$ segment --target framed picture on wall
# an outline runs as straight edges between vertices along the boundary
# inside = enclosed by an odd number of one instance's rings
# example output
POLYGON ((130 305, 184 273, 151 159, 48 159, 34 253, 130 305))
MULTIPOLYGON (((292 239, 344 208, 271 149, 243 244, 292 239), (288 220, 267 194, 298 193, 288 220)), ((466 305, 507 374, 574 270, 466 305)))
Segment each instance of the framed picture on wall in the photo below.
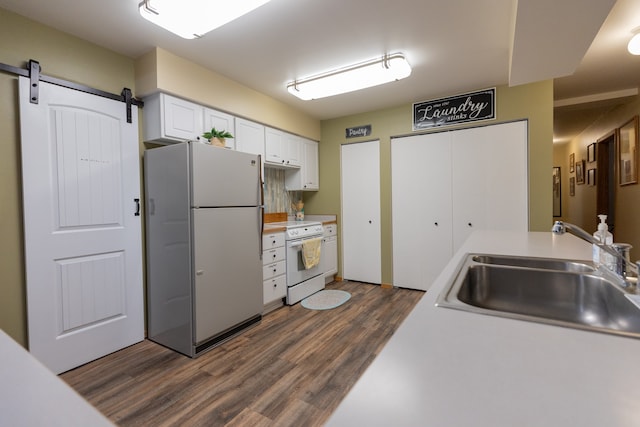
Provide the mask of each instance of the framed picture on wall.
POLYGON ((553 167, 553 217, 560 217, 561 215, 561 167, 553 167))
POLYGON ((621 186, 638 183, 638 162, 637 158, 638 142, 638 116, 635 116, 628 122, 619 129, 618 142, 619 140, 618 155, 619 181, 621 186))
POLYGON ((596 160, 596 143, 591 143, 593 144, 588 145, 587 150, 587 160, 589 163, 597 161, 596 160))
POLYGON ((575 168, 575 153, 571 153, 569 157, 569 172, 572 173, 574 172, 575 168))
POLYGON ((587 184, 590 186, 595 186, 596 184, 596 169, 594 168, 587 170, 587 184))
POLYGON ((570 192, 570 196, 575 196, 575 179, 574 177, 570 177, 569 183, 570 187, 569 188, 570 192))
POLYGON ((576 180, 577 184, 584 184, 585 180, 585 160, 581 160, 575 163, 576 175, 576 180))

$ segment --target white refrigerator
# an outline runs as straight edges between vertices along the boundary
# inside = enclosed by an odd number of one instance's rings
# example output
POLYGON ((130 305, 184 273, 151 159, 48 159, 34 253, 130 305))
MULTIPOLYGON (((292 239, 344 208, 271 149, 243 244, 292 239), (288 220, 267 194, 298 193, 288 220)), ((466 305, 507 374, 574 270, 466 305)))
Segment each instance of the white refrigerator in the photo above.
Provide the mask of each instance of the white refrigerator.
POLYGON ((263 200, 260 156, 194 142, 186 142, 146 150, 144 157, 145 179, 147 261, 147 318, 148 338, 193 358, 261 321, 263 306, 262 283, 262 255, 263 200))

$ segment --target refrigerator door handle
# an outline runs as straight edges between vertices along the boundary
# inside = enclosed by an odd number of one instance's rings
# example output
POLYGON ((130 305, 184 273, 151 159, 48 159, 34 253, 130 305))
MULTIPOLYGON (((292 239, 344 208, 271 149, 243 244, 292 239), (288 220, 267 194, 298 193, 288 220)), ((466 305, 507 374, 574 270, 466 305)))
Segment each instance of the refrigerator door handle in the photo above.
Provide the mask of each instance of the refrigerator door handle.
POLYGON ((259 256, 262 261, 263 247, 263 240, 262 238, 264 230, 264 205, 260 205, 262 206, 258 206, 257 212, 258 212, 259 234, 258 238, 259 242, 259 256))
POLYGON ((264 206, 264 187, 262 173, 262 163, 261 156, 259 153, 258 158, 258 167, 259 165, 258 174, 258 180, 259 198, 260 196, 259 204, 260 206, 264 206))

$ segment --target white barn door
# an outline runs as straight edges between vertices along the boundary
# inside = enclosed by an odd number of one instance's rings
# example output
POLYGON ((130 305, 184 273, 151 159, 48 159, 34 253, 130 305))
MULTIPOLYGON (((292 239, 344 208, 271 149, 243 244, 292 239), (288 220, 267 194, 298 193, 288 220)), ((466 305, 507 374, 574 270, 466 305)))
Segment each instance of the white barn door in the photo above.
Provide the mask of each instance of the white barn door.
POLYGON ((380 166, 379 141, 345 144, 341 148, 341 184, 343 263, 343 275, 345 279, 370 283, 381 284, 381 241, 380 186, 380 166))
POLYGON ((144 318, 142 274, 141 219, 139 214, 140 185, 137 110, 133 105, 133 123, 127 123, 124 103, 41 82, 39 86, 39 104, 29 103, 29 79, 21 77, 19 82, 26 270, 29 351, 55 373, 60 373, 140 341, 144 338, 144 318))

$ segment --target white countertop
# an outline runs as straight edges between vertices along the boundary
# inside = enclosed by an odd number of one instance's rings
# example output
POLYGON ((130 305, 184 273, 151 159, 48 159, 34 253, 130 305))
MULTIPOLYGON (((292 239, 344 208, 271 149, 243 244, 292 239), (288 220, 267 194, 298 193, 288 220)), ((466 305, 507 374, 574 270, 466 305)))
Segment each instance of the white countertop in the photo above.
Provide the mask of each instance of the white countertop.
POLYGON ((0 425, 7 426, 87 427, 114 426, 111 422, 85 400, 61 379, 50 371, 4 332, 0 330, 0 425))
POLYGON ((592 246, 568 234, 556 237, 550 233, 518 233, 493 231, 474 233, 444 270, 330 418, 327 426, 454 426, 467 427, 640 426, 640 340, 529 322, 476 314, 435 306, 436 299, 456 270, 466 253, 477 252, 590 260, 592 246))

